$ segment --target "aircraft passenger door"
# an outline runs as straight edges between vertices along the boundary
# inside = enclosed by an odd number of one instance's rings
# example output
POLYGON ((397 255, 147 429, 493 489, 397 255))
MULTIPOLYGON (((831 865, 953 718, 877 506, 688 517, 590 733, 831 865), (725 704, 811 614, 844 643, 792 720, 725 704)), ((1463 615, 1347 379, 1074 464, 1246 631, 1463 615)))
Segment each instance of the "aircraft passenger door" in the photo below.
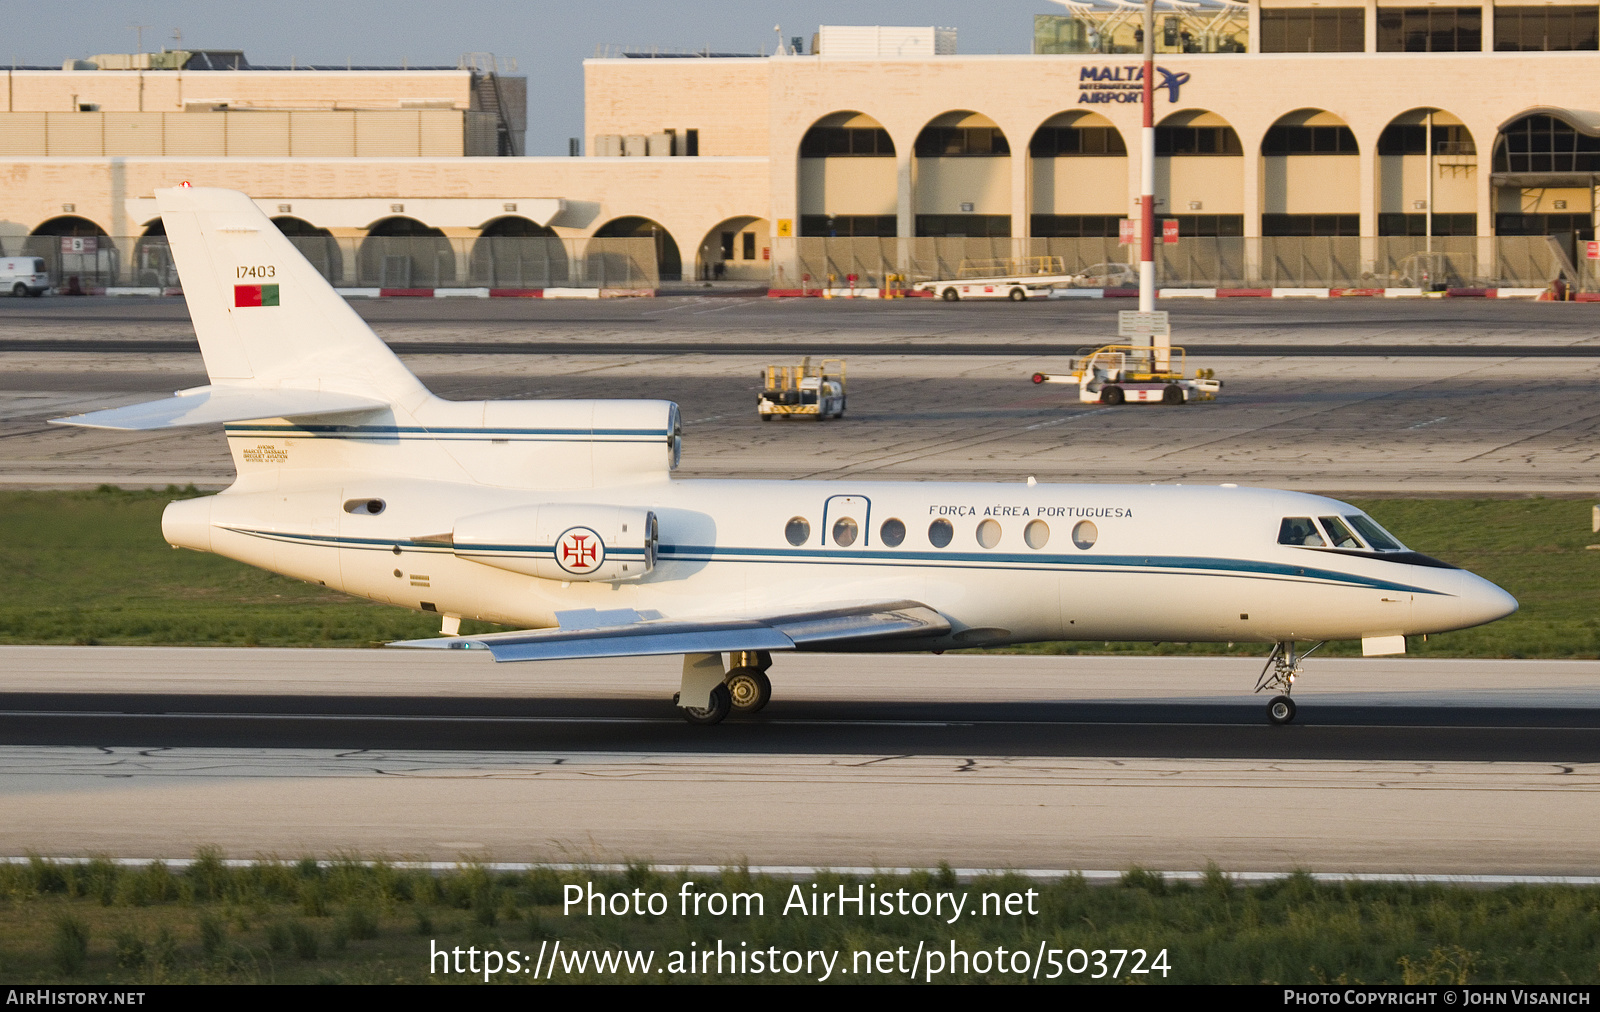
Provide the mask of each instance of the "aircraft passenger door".
POLYGON ((864 548, 870 543, 870 500, 864 496, 836 495, 825 500, 820 536, 820 544, 826 547, 847 548, 864 548))

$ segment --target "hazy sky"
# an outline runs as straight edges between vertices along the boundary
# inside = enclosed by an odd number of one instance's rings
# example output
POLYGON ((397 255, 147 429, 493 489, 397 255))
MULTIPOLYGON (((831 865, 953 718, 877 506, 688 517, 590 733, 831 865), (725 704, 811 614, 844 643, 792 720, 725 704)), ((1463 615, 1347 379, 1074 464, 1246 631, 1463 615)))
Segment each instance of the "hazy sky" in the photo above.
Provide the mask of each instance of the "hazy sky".
POLYGON ((144 24, 144 49, 174 48, 172 29, 181 29, 185 48, 242 48, 253 63, 325 63, 454 65, 463 52, 488 52, 516 59, 529 88, 527 154, 565 155, 568 137, 582 135, 582 60, 594 55, 599 44, 771 53, 777 39, 772 26, 782 24, 784 36, 810 36, 820 24, 940 25, 959 28, 958 48, 963 53, 1030 52, 1033 14, 1062 11, 1048 0, 995 0, 989 3, 817 0, 706 0, 700 3, 670 4, 645 0, 581 0, 491 4, 457 0, 386 0, 382 3, 317 0, 239 4, 192 0, 54 0, 44 4, 8 4, 0 58, 8 63, 59 66, 63 60, 97 53, 137 51, 136 34, 129 26, 144 24))

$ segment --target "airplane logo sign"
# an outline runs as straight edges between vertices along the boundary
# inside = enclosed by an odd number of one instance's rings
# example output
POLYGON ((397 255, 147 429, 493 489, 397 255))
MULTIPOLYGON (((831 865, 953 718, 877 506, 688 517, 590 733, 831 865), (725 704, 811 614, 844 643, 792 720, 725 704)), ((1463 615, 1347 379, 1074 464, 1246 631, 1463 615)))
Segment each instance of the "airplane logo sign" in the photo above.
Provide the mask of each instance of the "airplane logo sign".
POLYGON ((563 533, 556 543, 556 555, 558 563, 565 571, 580 575, 592 572, 605 561, 605 543, 595 531, 582 527, 574 527, 563 533))

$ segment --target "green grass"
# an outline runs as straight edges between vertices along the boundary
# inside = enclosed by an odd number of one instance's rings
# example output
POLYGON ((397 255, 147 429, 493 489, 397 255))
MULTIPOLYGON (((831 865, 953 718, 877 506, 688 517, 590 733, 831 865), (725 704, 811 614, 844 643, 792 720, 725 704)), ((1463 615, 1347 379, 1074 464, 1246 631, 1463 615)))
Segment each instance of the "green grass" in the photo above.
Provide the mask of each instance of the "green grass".
MULTIPOLYGON (((438 617, 363 601, 207 554, 170 550, 160 535, 160 513, 169 500, 197 494, 192 489, 134 492, 105 488, 92 492, 0 492, 0 524, 9 535, 0 547, 0 565, 8 577, 8 593, 0 598, 0 643, 24 643, 360 646, 438 634, 438 617)), ((1517 615, 1485 627, 1411 640, 1410 653, 1421 657, 1600 658, 1600 551, 1585 551, 1591 541, 1588 500, 1524 498, 1495 500, 1439 499, 1362 500, 1357 502, 1411 547, 1469 569, 1507 588, 1523 606, 1517 615)), ((1052 643, 1025 648, 1028 653, 1264 653, 1259 644, 1052 643)), ((1325 649, 1332 654, 1357 652, 1359 644, 1343 643, 1325 649)), ((466 632, 492 628, 464 622, 466 632)))
MULTIPOLYGON (((39 859, 0 867, 0 983, 144 983, 471 982, 471 975, 429 974, 430 947, 519 950, 530 963, 541 944, 559 941, 566 950, 651 950, 659 968, 673 951, 712 948, 838 951, 843 966, 860 965, 853 953, 928 947, 1020 951, 1129 948, 1167 951, 1168 975, 1121 973, 1120 981, 1148 983, 1592 983, 1600 979, 1600 889, 1547 887, 1476 889, 1416 884, 1319 884, 1303 873, 1244 888, 1213 867, 1202 882, 1183 885, 1134 869, 1116 885, 1091 886, 1075 875, 1048 884, 1005 875, 959 883, 948 869, 864 879, 819 872, 795 881, 759 876, 738 868, 693 876, 698 891, 760 893, 765 899, 764 915, 682 915, 677 904, 685 874, 637 864, 620 873, 542 869, 500 873, 469 864, 440 874, 350 859, 225 865, 214 850, 180 873, 161 863, 128 869, 105 861, 71 864, 39 859), (781 911, 796 881, 803 894, 866 882, 882 893, 948 890, 967 894, 966 914, 952 925, 930 915, 806 916, 781 911), (562 910, 563 886, 591 882, 602 893, 659 892, 669 899, 666 915, 591 916, 562 910), (977 915, 984 893, 1021 893, 1035 889, 1034 913, 977 915)), ((652 974, 645 981, 804 980, 806 975, 652 974)), ((1019 974, 968 972, 935 979, 1017 981, 1019 974)), ((556 974, 556 982, 619 979, 589 971, 556 974)), ((874 973, 876 982, 903 982, 905 973, 874 973)), ((866 982, 862 972, 833 976, 833 980, 866 982)), ((502 973, 501 982, 528 982, 530 977, 502 973)))

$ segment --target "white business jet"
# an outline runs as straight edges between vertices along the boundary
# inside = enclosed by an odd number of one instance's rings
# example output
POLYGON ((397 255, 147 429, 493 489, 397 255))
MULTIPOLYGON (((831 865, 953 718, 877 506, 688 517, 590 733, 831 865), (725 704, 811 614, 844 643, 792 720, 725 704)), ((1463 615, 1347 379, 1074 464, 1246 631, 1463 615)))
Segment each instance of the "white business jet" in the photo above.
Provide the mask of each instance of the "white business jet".
POLYGON ((927 651, 1057 640, 1254 641, 1274 645, 1256 688, 1276 691, 1267 714, 1277 724, 1294 719, 1291 688, 1306 656, 1325 640, 1361 639, 1367 655, 1403 653, 1406 636, 1470 627, 1512 614, 1517 601, 1483 578, 1409 550, 1356 507, 1314 495, 1239 487, 792 481, 674 480, 681 432, 676 404, 646 400, 443 401, 425 389, 247 196, 234 191, 179 187, 156 194, 211 384, 158 401, 57 420, 112 429, 223 425, 239 477, 224 493, 170 503, 161 522, 165 540, 382 602, 441 615, 443 636, 400 645, 488 649, 497 661, 683 655, 679 705, 688 721, 708 724, 767 704, 773 654, 786 651, 927 651), (459 637, 462 617, 525 630, 459 637))

